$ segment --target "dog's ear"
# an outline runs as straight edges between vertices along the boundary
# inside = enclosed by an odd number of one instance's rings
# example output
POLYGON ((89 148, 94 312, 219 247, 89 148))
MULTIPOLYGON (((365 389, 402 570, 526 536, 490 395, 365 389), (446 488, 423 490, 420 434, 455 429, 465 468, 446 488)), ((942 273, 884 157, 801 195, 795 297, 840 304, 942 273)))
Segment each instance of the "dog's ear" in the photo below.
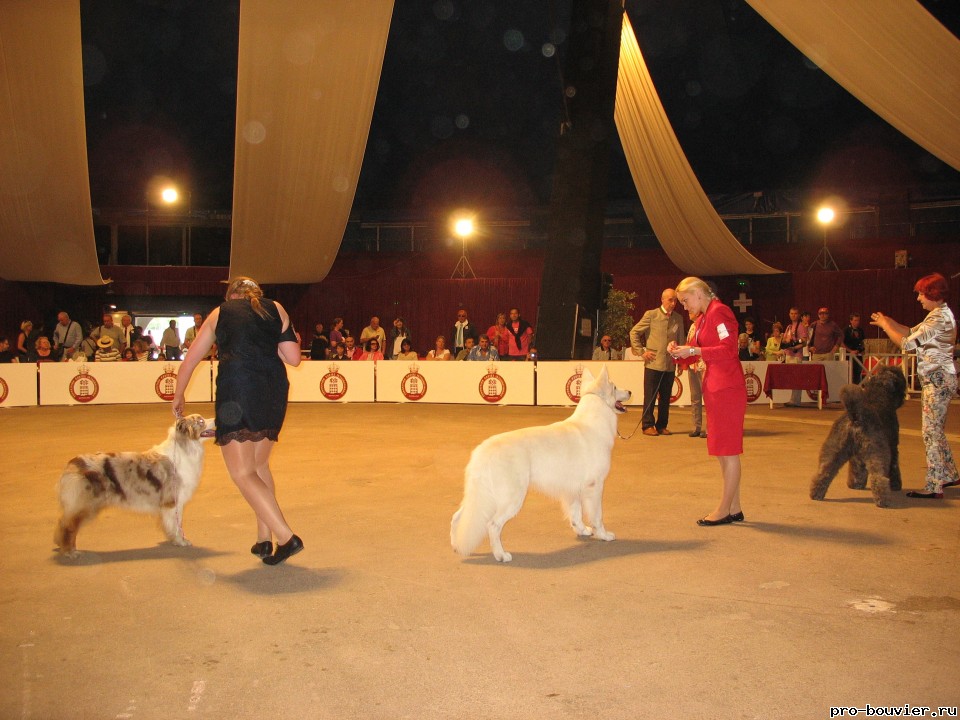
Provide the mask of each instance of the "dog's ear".
POLYGON ((602 367, 598 380, 601 384, 609 382, 609 374, 605 363, 602 367))
POLYGON ((596 379, 589 368, 584 368, 582 373, 581 384, 584 385, 591 383, 596 379))

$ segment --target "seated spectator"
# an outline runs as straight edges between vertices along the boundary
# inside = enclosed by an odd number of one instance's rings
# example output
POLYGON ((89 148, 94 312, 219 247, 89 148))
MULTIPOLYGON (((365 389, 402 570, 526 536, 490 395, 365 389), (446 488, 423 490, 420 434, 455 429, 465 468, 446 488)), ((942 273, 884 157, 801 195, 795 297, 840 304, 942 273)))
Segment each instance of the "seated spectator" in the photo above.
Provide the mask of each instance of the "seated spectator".
POLYGON ((367 343, 366 348, 360 359, 363 360, 383 360, 384 358, 383 354, 380 349, 380 341, 374 338, 369 340, 367 343))
POLYGON ((458 361, 463 361, 467 360, 470 353, 474 348, 475 344, 473 337, 467 337, 464 341, 465 345, 457 354, 455 359, 458 361))
POLYGON ((120 359, 125 362, 134 362, 138 361, 136 351, 133 346, 124 349, 120 359))
POLYGON ((121 356, 118 348, 112 337, 102 334, 96 342, 97 348, 95 355, 95 362, 115 362, 119 361, 121 356))
POLYGON ((424 359, 430 361, 436 360, 441 361, 451 360, 451 354, 445 345, 445 337, 442 335, 438 335, 435 341, 435 348, 429 351, 426 355, 424 359))
POLYGON ((774 322, 772 328, 773 334, 767 340, 765 348, 765 359, 769 362, 779 362, 783 357, 783 353, 781 352, 782 326, 780 322, 774 322))
POLYGON ((741 333, 738 338, 738 356, 741 361, 749 361, 759 359, 759 355, 754 352, 750 337, 747 333, 741 333))
POLYGON ((344 341, 346 355, 350 357, 351 360, 361 360, 363 353, 363 349, 356 346, 355 339, 351 336, 347 336, 344 341))
POLYGON ((329 359, 332 361, 351 361, 352 357, 347 352, 345 343, 338 343, 333 349, 329 359))
POLYGON ((481 335, 478 340, 478 345, 470 351, 469 355, 466 359, 469 361, 497 361, 500 359, 497 350, 490 346, 490 338, 485 335, 481 335))
POLYGON ((412 350, 412 345, 410 340, 405 338, 401 343, 400 352, 393 358, 397 360, 417 360, 418 356, 416 352, 412 350))
POLYGON ((148 360, 153 360, 158 358, 160 354, 159 348, 156 344, 150 332, 146 332, 141 335, 141 340, 146 344, 148 356, 147 357, 148 360))
POLYGON ((621 352, 612 347, 612 338, 608 335, 603 335, 600 340, 600 344, 593 352, 592 360, 596 361, 605 360, 623 360, 621 352))
POLYGON ((36 339, 33 350, 28 356, 28 362, 55 362, 56 360, 53 354, 53 348, 50 339, 45 336, 41 336, 36 339))
POLYGON ((0 336, 0 363, 18 363, 19 361, 18 353, 16 351, 11 349, 8 337, 4 336, 0 336))
POLYGON ((134 350, 136 361, 146 361, 150 359, 150 353, 148 344, 142 339, 138 339, 133 341, 132 349, 134 350))

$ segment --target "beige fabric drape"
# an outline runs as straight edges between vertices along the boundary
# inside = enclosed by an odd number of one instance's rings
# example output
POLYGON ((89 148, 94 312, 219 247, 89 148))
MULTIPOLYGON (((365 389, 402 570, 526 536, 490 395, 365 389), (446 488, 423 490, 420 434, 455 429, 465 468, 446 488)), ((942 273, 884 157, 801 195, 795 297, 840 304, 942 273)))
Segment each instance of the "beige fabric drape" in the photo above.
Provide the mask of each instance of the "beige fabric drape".
POLYGON ((960 42, 918 3, 910 0, 748 0, 750 5, 806 56, 873 111, 924 148, 954 168, 960 171, 960 42))
POLYGON ((0 4, 0 194, 0 277, 12 281, 45 281, 82 285, 99 285, 103 283, 97 259, 90 199, 84 113, 79 0, 3 0, 0 4))
POLYGON ((393 0, 353 0, 345 2, 306 0, 241 0, 231 275, 248 275, 263 283, 312 283, 323 279, 335 259, 353 202, 374 105, 393 7, 393 0))
POLYGON ((623 23, 615 114, 615 119, 623 148, 644 209, 658 240, 673 263, 684 272, 692 275, 715 276, 737 274, 767 274, 781 272, 755 259, 727 229, 704 193, 678 142, 657 94, 641 53, 629 19, 625 14, 623 23))

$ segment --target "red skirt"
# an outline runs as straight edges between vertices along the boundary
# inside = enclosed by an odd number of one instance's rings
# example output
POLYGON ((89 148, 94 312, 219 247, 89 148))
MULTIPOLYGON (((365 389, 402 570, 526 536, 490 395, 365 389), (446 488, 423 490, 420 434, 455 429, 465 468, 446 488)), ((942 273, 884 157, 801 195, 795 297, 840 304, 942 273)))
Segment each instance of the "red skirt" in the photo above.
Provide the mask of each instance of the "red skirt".
POLYGON ((747 400, 745 387, 740 388, 729 388, 711 392, 704 388, 703 393, 704 404, 708 417, 707 447, 709 456, 730 456, 743 454, 743 440, 744 422, 747 400))

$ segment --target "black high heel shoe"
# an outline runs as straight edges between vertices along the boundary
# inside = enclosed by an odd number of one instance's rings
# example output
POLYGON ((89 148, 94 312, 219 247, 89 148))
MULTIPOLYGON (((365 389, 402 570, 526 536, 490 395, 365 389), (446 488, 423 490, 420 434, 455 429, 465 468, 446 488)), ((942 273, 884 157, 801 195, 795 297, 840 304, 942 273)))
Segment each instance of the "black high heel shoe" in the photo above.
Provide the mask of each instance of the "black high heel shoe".
POLYGON ((262 559, 264 563, 270 565, 277 565, 283 562, 290 557, 303 550, 304 546, 302 541, 295 533, 286 543, 277 545, 273 554, 262 559))
POLYGON ((254 544, 251 548, 251 553, 262 559, 271 555, 273 551, 273 546, 272 541, 269 540, 265 541, 260 541, 254 544))

